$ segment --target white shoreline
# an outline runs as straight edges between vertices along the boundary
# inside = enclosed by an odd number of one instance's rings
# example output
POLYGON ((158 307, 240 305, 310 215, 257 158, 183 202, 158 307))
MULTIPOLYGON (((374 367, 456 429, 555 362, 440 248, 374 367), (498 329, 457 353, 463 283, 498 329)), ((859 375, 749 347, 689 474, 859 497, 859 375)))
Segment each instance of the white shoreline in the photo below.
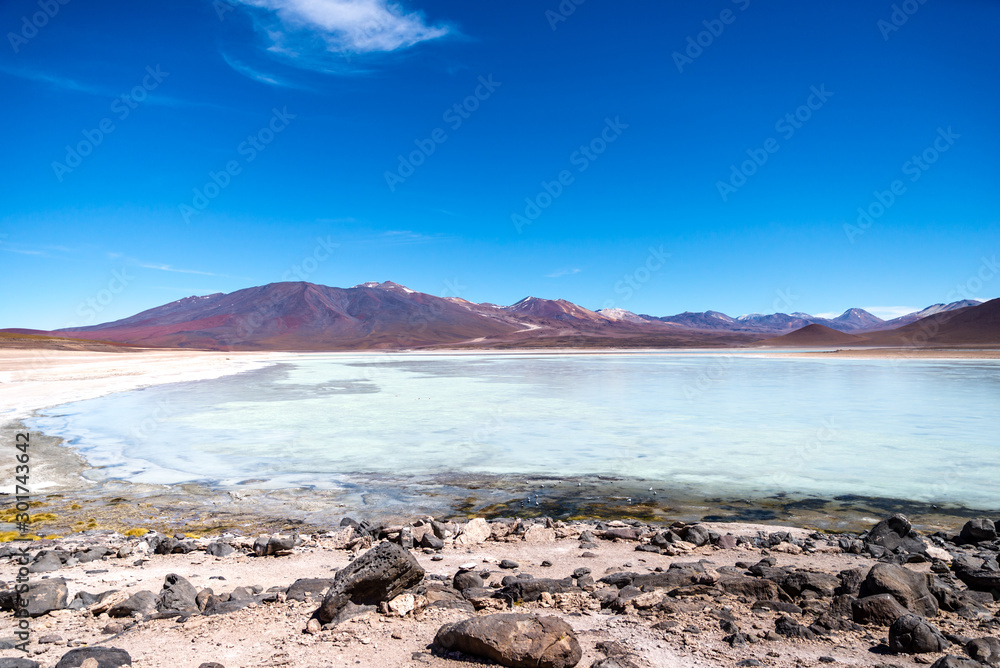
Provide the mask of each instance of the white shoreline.
POLYGON ((0 422, 13 422, 28 418, 36 410, 161 384, 211 379, 263 368, 285 354, 248 352, 212 352, 177 350, 164 351, 156 350, 112 353, 51 350, 0 349, 0 422))

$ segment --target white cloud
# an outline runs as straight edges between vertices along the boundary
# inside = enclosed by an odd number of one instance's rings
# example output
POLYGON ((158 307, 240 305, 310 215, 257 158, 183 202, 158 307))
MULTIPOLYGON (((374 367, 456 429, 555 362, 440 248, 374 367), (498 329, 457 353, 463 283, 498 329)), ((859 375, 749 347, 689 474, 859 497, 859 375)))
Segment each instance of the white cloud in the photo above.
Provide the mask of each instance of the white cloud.
POLYGON ((325 51, 342 54, 386 53, 409 47, 421 42, 445 36, 450 32, 448 27, 428 25, 421 13, 405 11, 400 5, 389 0, 236 0, 241 4, 255 9, 259 27, 270 40, 269 51, 294 59, 307 54, 318 37, 325 51))

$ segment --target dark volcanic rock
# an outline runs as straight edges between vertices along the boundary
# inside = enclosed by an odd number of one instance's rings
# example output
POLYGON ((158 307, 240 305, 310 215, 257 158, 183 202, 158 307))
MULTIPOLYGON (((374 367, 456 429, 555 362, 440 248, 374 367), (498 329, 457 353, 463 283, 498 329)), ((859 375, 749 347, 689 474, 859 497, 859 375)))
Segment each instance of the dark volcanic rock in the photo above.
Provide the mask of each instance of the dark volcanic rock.
POLYGON ((157 601, 157 597, 150 591, 143 590, 135 593, 126 600, 112 607, 108 612, 109 617, 127 617, 135 615, 144 615, 151 614, 156 611, 157 601))
POLYGON ((37 617, 54 610, 61 610, 67 608, 68 591, 65 580, 61 579, 48 579, 31 582, 28 591, 20 596, 27 600, 26 612, 31 617, 37 617))
POLYGON ((767 579, 762 579, 744 576, 723 577, 718 581, 717 586, 729 595, 742 596, 755 600, 779 600, 785 597, 783 593, 775 582, 767 579))
POLYGON ((212 556, 221 557, 225 557, 233 554, 236 550, 230 544, 218 541, 209 544, 206 548, 206 553, 212 556))
POLYGON ((573 629, 560 618, 517 613, 509 613, 475 617, 461 622, 443 625, 436 634, 434 645, 448 651, 458 651, 492 660, 504 666, 515 668, 570 668, 578 663, 582 657, 582 651, 573 629))
POLYGON ((899 653, 914 654, 940 652, 950 646, 950 642, 943 637, 937 628, 924 619, 916 615, 908 614, 896 620, 889 629, 889 647, 892 652, 899 653))
POLYGON ((909 613, 891 594, 878 594, 856 600, 853 604, 853 615, 854 621, 863 624, 875 624, 883 626, 889 626, 897 619, 909 613))
POLYGON ((796 571, 784 577, 778 584, 793 598, 807 595, 811 592, 816 595, 823 597, 832 597, 841 584, 841 578, 826 573, 805 571, 796 571))
POLYGON ((997 529, 995 524, 992 520, 985 518, 978 518, 969 521, 964 525, 959 537, 962 542, 971 543, 976 543, 982 541, 991 541, 997 538, 997 529))
POLYGON ((317 613, 320 622, 327 623, 333 620, 338 610, 349 601, 359 605, 376 605, 383 601, 387 601, 420 582, 424 576, 424 570, 410 553, 395 543, 383 542, 362 555, 338 572, 317 613))
POLYGON ((543 591, 552 594, 581 590, 574 586, 571 578, 560 580, 545 578, 536 579, 518 579, 506 585, 497 593, 497 597, 516 602, 523 601, 531 602, 539 600, 543 591))
POLYGON ((970 658, 981 663, 994 667, 1000 666, 1000 640, 993 637, 973 639, 965 645, 965 650, 970 658))
POLYGON ((907 518, 901 514, 896 514, 886 519, 881 521, 870 530, 864 538, 865 544, 879 546, 896 553, 925 553, 926 547, 913 530, 907 518))
POLYGON ((809 629, 799 624, 787 616, 780 616, 775 623, 775 631, 782 636, 793 638, 810 639, 815 639, 815 633, 809 629))
POLYGON ((165 578, 164 584, 157 601, 157 609, 161 611, 192 611, 197 610, 196 599, 198 592, 190 582, 178 574, 168 574, 165 578))
POLYGON ((40 668, 40 664, 38 662, 25 658, 0 658, 0 668, 40 668))
POLYGON ((925 617, 932 617, 938 614, 939 608, 937 600, 930 591, 927 577, 898 565, 886 563, 879 563, 872 567, 861 587, 861 597, 885 593, 891 594, 905 607, 912 612, 925 617))
POLYGON ((932 664, 930 668, 984 668, 984 664, 978 662, 967 657, 963 657, 951 655, 947 655, 939 659, 932 664))
POLYGON ((48 550, 43 550, 38 552, 34 560, 27 569, 32 573, 51 572, 57 570, 63 566, 64 562, 56 552, 48 550))
POLYGON ((456 590, 461 591, 473 587, 484 587, 484 582, 482 577, 476 573, 465 571, 456 574, 453 578, 453 586, 456 590))
POLYGON ((287 600, 300 601, 304 601, 308 593, 312 598, 317 599, 335 582, 332 578, 303 578, 297 580, 290 585, 286 593, 287 600))
POLYGON ((115 648, 95 647, 85 647, 71 650, 61 657, 55 668, 79 668, 92 658, 91 665, 96 661, 96 668, 119 668, 132 665, 132 660, 129 654, 124 650, 115 648))

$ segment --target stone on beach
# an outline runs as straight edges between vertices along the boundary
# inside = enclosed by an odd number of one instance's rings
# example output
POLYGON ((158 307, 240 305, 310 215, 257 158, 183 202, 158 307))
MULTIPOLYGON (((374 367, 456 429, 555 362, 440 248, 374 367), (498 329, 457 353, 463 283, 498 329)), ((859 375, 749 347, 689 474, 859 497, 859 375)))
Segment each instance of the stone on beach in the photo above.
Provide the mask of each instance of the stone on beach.
POLYGON ((894 621, 889 630, 889 647, 892 652, 897 653, 915 654, 939 652, 949 647, 951 643, 943 637, 936 627, 917 615, 908 614, 894 621))
POLYGON ((886 593, 890 594, 902 605, 910 611, 925 617, 932 617, 938 615, 939 607, 937 600, 929 590, 927 577, 899 565, 887 563, 877 563, 869 572, 861 586, 861 597, 886 593))
POLYGON ((570 668, 578 663, 582 657, 582 650, 573 630, 566 622, 556 617, 519 613, 504 613, 471 618, 457 623, 443 625, 435 636, 434 645, 448 651, 457 651, 485 658, 512 668, 570 668))
POLYGON ((324 623, 332 622, 339 610, 349 602, 359 605, 374 605, 391 599, 419 583, 424 578, 424 570, 410 553, 394 543, 383 542, 362 555, 338 572, 317 613, 318 618, 324 623))
POLYGON ((72 650, 61 657, 55 668, 119 668, 132 665, 131 655, 124 650, 116 648, 94 647, 86 647, 72 650))

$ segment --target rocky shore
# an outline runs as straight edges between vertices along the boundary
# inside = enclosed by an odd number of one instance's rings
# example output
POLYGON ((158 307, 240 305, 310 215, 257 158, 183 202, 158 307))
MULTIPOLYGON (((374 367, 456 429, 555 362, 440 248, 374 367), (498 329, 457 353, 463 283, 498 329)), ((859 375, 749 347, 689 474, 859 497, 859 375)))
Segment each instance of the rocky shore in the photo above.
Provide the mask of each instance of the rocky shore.
POLYGON ((820 665, 977 667, 1000 666, 1000 572, 997 527, 991 519, 974 519, 950 532, 919 535, 903 515, 893 515, 860 534, 829 534, 774 526, 712 523, 652 525, 638 521, 564 522, 548 518, 438 521, 429 517, 391 526, 344 518, 338 527, 305 535, 245 536, 226 534, 210 538, 152 533, 139 536, 96 530, 56 540, 5 543, 0 550, 0 667, 45 668, 308 666, 457 666, 468 663, 513 666, 620 668, 651 666, 807 666, 820 665))

